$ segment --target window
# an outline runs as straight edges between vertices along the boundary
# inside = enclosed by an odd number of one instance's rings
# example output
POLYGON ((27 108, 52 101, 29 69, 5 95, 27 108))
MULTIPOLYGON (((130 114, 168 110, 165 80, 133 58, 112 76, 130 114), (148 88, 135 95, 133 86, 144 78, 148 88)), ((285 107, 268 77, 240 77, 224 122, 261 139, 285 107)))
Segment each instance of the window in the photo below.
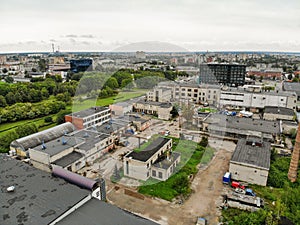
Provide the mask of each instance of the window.
POLYGON ((155 177, 156 177, 156 171, 154 170, 152 170, 152 176, 155 177))
POLYGON ((158 177, 161 178, 162 178, 162 172, 158 172, 158 177))
POLYGON ((281 99, 281 101, 284 101, 284 99, 281 99))
POLYGON ((126 161, 126 173, 129 174, 129 163, 130 162, 126 161))

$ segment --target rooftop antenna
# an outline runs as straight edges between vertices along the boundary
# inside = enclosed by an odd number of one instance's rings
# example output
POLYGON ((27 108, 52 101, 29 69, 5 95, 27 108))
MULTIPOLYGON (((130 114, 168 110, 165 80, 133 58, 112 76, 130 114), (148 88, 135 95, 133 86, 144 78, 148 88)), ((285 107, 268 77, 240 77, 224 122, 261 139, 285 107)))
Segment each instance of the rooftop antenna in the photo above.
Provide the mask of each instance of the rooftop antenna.
POLYGON ((62 145, 66 145, 67 144, 67 140, 64 139, 64 135, 62 138, 62 145))
POLYGON ((46 148, 46 146, 44 142, 44 140, 43 138, 42 145, 42 150, 45 150, 46 148))

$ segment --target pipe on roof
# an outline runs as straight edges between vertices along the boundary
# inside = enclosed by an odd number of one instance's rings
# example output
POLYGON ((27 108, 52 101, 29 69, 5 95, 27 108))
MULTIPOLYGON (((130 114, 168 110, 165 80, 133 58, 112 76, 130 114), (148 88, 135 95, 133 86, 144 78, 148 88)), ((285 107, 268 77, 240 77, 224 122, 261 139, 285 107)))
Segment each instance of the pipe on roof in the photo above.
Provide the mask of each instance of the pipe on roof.
POLYGON ((72 172, 59 167, 53 167, 52 171, 52 175, 58 177, 59 177, 65 180, 82 188, 87 189, 92 191, 93 190, 97 187, 98 187, 98 182, 82 176, 78 174, 72 172))

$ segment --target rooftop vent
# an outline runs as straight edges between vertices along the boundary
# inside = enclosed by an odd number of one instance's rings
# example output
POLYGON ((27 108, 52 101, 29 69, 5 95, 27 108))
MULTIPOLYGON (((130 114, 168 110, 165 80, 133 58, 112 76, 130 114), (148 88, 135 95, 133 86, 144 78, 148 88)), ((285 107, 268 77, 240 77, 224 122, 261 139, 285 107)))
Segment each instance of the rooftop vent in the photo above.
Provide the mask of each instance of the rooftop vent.
POLYGON ((11 186, 7 188, 7 192, 14 192, 15 188, 15 186, 11 186))

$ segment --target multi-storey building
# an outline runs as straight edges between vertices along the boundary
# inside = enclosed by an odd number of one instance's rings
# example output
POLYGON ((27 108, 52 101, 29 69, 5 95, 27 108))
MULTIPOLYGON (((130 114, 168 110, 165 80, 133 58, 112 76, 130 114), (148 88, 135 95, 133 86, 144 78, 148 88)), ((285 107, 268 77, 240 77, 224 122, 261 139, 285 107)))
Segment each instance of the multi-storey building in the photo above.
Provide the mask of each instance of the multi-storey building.
POLYGON ((104 123, 109 121, 111 117, 110 109, 107 107, 91 107, 91 108, 77 112, 70 114, 65 116, 65 121, 73 123, 74 126, 78 129, 82 129, 87 128, 92 126, 104 124, 104 123))
POLYGON ((217 84, 217 83, 229 86, 240 86, 244 85, 245 81, 246 67, 246 65, 237 64, 219 63, 209 63, 207 64, 202 64, 200 65, 200 69, 199 82, 202 83, 210 83, 217 84))
POLYGON ((220 106, 244 107, 246 108, 261 109, 267 106, 271 106, 284 107, 296 110, 297 98, 296 93, 292 92, 258 92, 260 93, 251 92, 235 89, 230 89, 226 90, 222 90, 220 93, 220 106))

